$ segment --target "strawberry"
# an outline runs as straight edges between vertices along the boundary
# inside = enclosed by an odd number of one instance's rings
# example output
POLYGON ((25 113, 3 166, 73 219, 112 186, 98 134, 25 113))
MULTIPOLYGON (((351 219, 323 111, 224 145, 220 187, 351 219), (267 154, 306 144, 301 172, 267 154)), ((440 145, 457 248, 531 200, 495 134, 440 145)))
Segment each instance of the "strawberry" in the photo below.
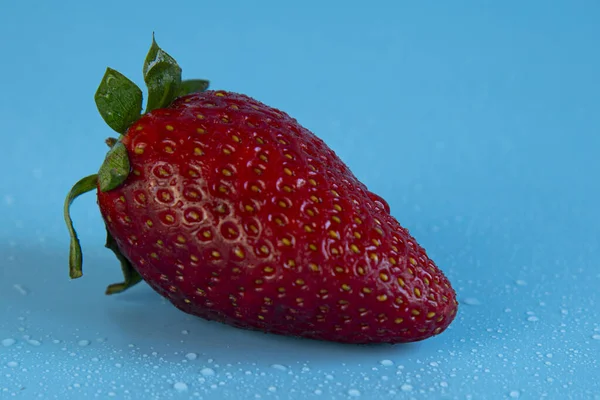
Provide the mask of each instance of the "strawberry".
POLYGON ((208 81, 181 81, 181 68, 154 40, 143 69, 149 97, 146 112, 141 115, 142 91, 120 73, 108 68, 95 98, 103 119, 121 136, 107 141, 111 148, 98 173, 81 179, 73 188, 65 201, 65 217, 71 236, 70 277, 81 277, 82 258, 80 245, 69 215, 69 206, 78 195, 96 189, 99 207, 107 229, 107 246, 120 260, 125 281, 108 286, 107 294, 119 293, 143 280, 180 310, 204 318, 246 329, 346 343, 396 343, 422 340, 444 331, 456 316, 457 300, 449 281, 405 228, 391 214, 387 202, 367 189, 325 143, 285 113, 239 93, 207 90, 208 81))

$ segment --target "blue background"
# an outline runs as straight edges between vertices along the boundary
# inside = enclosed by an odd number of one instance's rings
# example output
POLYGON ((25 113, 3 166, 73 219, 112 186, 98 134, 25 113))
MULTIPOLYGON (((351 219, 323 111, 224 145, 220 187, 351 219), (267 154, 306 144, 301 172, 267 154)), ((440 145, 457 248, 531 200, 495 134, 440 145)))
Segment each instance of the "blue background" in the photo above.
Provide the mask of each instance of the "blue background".
POLYGON ((198 1, 157 2, 3 1, 0 5, 0 261, 0 398, 97 399, 230 399, 553 398, 600 398, 600 204, 600 6, 594 1, 553 2, 543 1, 368 2, 198 1), (178 60, 186 77, 209 77, 212 87, 243 92, 291 114, 330 145, 368 187, 388 200, 394 214, 424 246, 453 282, 461 304, 457 319, 445 333, 421 343, 394 346, 349 346, 271 336, 243 331, 189 317, 168 304, 144 284, 120 296, 103 296, 105 286, 120 279, 119 265, 104 245, 103 226, 92 194, 83 196, 72 209, 85 254, 85 277, 69 282, 67 265, 68 239, 61 210, 66 192, 78 178, 96 171, 107 152, 102 140, 111 133, 97 113, 92 97, 107 65, 116 68, 141 85, 141 66, 154 30, 160 45, 178 60))

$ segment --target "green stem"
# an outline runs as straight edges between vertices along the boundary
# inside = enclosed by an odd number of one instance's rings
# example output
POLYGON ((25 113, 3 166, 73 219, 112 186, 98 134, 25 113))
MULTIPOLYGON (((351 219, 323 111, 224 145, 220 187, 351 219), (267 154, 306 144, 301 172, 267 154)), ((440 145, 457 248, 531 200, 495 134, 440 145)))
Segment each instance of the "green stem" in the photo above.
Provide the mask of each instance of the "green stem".
POLYGON ((130 262, 122 253, 113 237, 107 229, 107 235, 105 247, 109 249, 113 252, 120 262, 124 280, 123 282, 112 284, 107 287, 106 294, 109 295, 122 292, 140 282, 143 279, 130 262))
POLYGON ((73 201, 78 197, 83 194, 93 190, 97 187, 97 180, 98 176, 95 174, 83 178, 74 185, 66 197, 64 205, 64 217, 70 236, 69 270, 70 276, 73 279, 78 278, 82 276, 82 260, 83 262, 81 247, 77 234, 73 226, 73 222, 70 215, 70 207, 73 201))

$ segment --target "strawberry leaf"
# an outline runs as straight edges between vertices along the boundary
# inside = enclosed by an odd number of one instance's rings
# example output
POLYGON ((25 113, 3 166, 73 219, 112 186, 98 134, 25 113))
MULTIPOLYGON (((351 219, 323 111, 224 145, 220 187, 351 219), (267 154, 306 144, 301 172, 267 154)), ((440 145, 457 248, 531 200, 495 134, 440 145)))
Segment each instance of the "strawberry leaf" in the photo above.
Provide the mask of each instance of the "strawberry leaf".
POLYGON ((155 40, 153 35, 152 45, 146 57, 143 68, 144 79, 148 88, 148 100, 146 108, 146 113, 158 108, 162 108, 168 106, 179 94, 181 83, 181 68, 173 58, 159 47, 155 40))
POLYGON ((70 242, 69 265, 70 277, 73 279, 78 278, 82 276, 82 264, 83 258, 79 239, 73 226, 73 222, 70 215, 70 207, 73 201, 79 196, 96 188, 98 175, 94 174, 83 178, 74 185, 66 197, 64 205, 64 218, 71 238, 70 242))
POLYGON ((95 94, 95 101, 99 112, 106 123, 115 131, 122 134, 127 130, 129 126, 139 118, 142 108, 143 97, 141 89, 126 77, 117 71, 108 67, 95 94))
POLYGON ((102 165, 98 173, 98 179, 100 190, 103 192, 109 191, 118 187, 125 181, 129 174, 130 170, 130 164, 126 148, 121 141, 117 141, 108 152, 102 165))
POLYGON ((181 86, 179 90, 178 96, 188 95, 187 94, 203 92, 207 90, 209 86, 209 81, 205 80, 195 79, 190 80, 186 80, 182 81, 181 86))
POLYGON ((133 286, 141 281, 142 279, 138 272, 134 268, 127 258, 122 253, 113 237, 108 230, 106 230, 107 236, 105 247, 111 250, 120 261, 124 280, 124 282, 112 284, 108 286, 105 293, 108 295, 119 293, 133 286))

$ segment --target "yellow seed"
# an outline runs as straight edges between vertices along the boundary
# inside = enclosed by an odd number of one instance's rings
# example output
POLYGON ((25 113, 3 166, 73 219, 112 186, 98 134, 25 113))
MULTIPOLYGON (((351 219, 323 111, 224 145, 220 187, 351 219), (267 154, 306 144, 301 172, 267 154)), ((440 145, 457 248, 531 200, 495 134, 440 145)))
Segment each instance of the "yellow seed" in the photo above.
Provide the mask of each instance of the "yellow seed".
POLYGON ((405 286, 405 281, 400 277, 398 277, 397 280, 400 286, 403 287, 405 286))
POLYGON ((319 202, 319 198, 314 195, 311 195, 310 198, 313 202, 319 202))
POLYGON ((436 314, 435 312, 430 312, 427 314, 427 318, 429 319, 433 318, 436 314))
POLYGON ((372 293, 372 290, 370 288, 366 288, 366 287, 362 289, 362 292, 366 294, 372 293))
POLYGON ((173 131, 174 129, 175 128, 171 125, 166 125, 166 129, 169 131, 173 131))
POLYGON ((250 212, 254 212, 254 210, 255 210, 253 206, 250 205, 246 205, 245 208, 246 211, 250 212))
POLYGON ((417 265, 417 263, 416 259, 415 259, 412 257, 410 257, 409 260, 410 264, 415 265, 417 265))
POLYGON ((398 248, 394 245, 391 246, 391 247, 393 251, 398 252, 398 248))
POLYGON ((275 270, 271 267, 268 266, 264 268, 264 272, 269 273, 271 273, 275 270))
POLYGON ((346 305, 350 303, 349 302, 345 300, 340 300, 339 299, 338 304, 342 305, 346 305))
POLYGON ((396 265, 397 263, 396 259, 392 257, 390 257, 389 260, 392 265, 396 265))
POLYGON ((257 143, 262 144, 264 144, 264 140, 262 138, 258 137, 255 139, 257 143))
POLYGON ((340 267, 342 266, 337 266, 333 269, 338 273, 342 273, 344 272, 344 268, 340 267))
POLYGON ((226 155, 230 155, 232 153, 230 149, 226 148, 223 148, 222 152, 226 155))
POLYGON ((215 250, 214 249, 211 253, 211 255, 215 258, 220 258, 220 256, 221 256, 219 252, 215 250))
POLYGON ((213 234, 209 231, 207 230, 203 232, 203 236, 206 238, 210 238, 212 235, 213 234))
POLYGON ((199 261, 199 258, 196 256, 192 254, 191 256, 190 254, 190 259, 195 262, 199 261))
POLYGON ((223 175, 229 177, 232 175, 232 172, 227 169, 223 169, 222 172, 223 175))
POLYGON ((160 247, 162 247, 164 243, 163 241, 159 239, 159 240, 156 241, 156 244, 160 247))
POLYGON ((287 238, 283 238, 282 241, 283 244, 287 246, 290 246, 291 245, 291 241, 287 238))
POLYGON ((162 192, 161 196, 164 201, 167 201, 171 199, 171 197, 170 193, 166 192, 162 192))
POLYGON ((144 153, 144 148, 139 146, 134 149, 134 153, 140 155, 144 153))
POLYGON ((317 246, 314 244, 309 244, 309 248, 313 251, 317 251, 317 246))
POLYGON ((269 252, 269 250, 267 246, 266 245, 262 245, 260 248, 260 252, 264 254, 268 254, 269 252))
POLYGON ((309 268, 314 272, 320 271, 319 270, 319 269, 318 265, 313 263, 309 263, 309 268))
POLYGON ((222 185, 220 185, 218 189, 220 193, 227 193, 228 191, 227 187, 226 187, 222 185))
POLYGON ((196 117, 198 119, 203 119, 205 118, 204 115, 200 114, 197 114, 196 117))
POLYGON ((255 284, 260 285, 264 282, 263 281, 262 279, 257 279, 256 281, 255 279, 255 284))
POLYGON ((158 259, 159 258, 157 254, 158 253, 153 252, 150 254, 150 258, 151 257, 155 259, 158 259))
POLYGON ((375 262, 376 263, 378 262, 378 258, 377 254, 373 253, 372 252, 369 256, 369 258, 375 262))
POLYGON ((313 179, 311 177, 308 181, 310 185, 315 186, 317 186, 317 182, 313 179))
POLYGON ((354 220, 357 224, 362 224, 362 220, 358 217, 355 217, 354 220))
POLYGON ((420 311, 419 311, 415 309, 413 309, 412 311, 411 309, 411 314, 415 316, 416 316, 420 315, 420 311))
POLYGON ((398 304, 402 304, 403 302, 402 298, 399 297, 395 299, 395 303, 398 304))
POLYGON ((350 286, 346 284, 342 284, 342 289, 345 291, 349 291, 351 290, 350 286))
POLYGON ((165 146, 164 151, 167 153, 172 154, 174 151, 174 149, 170 146, 165 146))
POLYGON ((313 232, 313 230, 309 225, 305 225, 304 228, 305 232, 309 233, 312 232, 313 232))
POLYGON ((401 324, 403 322, 403 318, 397 318, 393 321, 397 324, 401 324))
POLYGON ((384 294, 380 294, 382 295, 378 295, 377 298, 378 301, 383 302, 387 300, 388 296, 384 294))
POLYGON ((354 232, 354 237, 358 239, 359 239, 361 238, 361 234, 358 232, 354 232))
POLYGON ((252 185, 251 188, 252 191, 255 192, 259 192, 260 190, 260 188, 256 185, 252 185))
POLYGON ((339 233, 335 231, 331 230, 329 232, 329 236, 334 239, 339 239, 339 233))
POLYGON ((429 279, 425 277, 424 279, 424 283, 428 286, 430 285, 430 283, 429 279))
POLYGON ((204 134, 207 132, 202 128, 197 128, 196 130, 198 134, 204 134))
POLYGON ((289 176, 291 176, 293 174, 291 170, 289 168, 285 167, 284 169, 284 173, 289 176))
POLYGON ((380 277, 381 280, 385 282, 389 281, 389 277, 388 275, 384 273, 380 273, 379 277, 380 277))
POLYGON ((131 218, 129 216, 125 216, 124 218, 125 222, 129 222, 127 223, 131 222, 131 218))
POLYGON ((189 299, 185 298, 184 301, 185 303, 190 304, 191 302, 189 299))
POLYGON ((224 97, 226 95, 222 92, 218 92, 216 93, 215 94, 215 95, 220 97, 224 97))
POLYGON ((139 176, 141 175, 141 172, 138 170, 134 169, 133 172, 134 175, 139 176))
POLYGON ((364 275, 365 273, 365 269, 361 266, 360 265, 357 269, 357 271, 359 274, 360 275, 364 275))
POLYGON ((286 185, 284 185, 283 188, 284 191, 289 193, 293 190, 292 189, 290 186, 286 185))
POLYGON ((289 267, 293 267, 292 268, 296 266, 295 260, 290 259, 287 263, 289 267))
POLYGON ((353 252, 357 254, 360 253, 359 247, 354 244, 352 244, 351 243, 350 248, 353 252))
POLYGON ((166 221, 170 222, 174 222, 174 217, 171 215, 166 215, 165 218, 166 221))
POLYGON ((232 139, 236 142, 239 143, 241 141, 239 137, 236 135, 232 135, 232 139))
POLYGON ((384 235, 384 233, 382 229, 378 227, 377 228, 376 226, 375 231, 378 233, 382 236, 384 235))
POLYGON ((195 291, 202 296, 205 296, 206 294, 206 292, 202 289, 199 288, 195 291))
POLYGON ((182 235, 178 235, 177 240, 178 242, 183 244, 184 243, 186 242, 185 236, 184 238, 182 235))
POLYGON ((258 315, 258 319, 263 320, 266 318, 262 315, 258 315))
POLYGON ((414 288, 414 292, 417 297, 421 297, 421 292, 419 288, 414 288))
POLYGON ((300 279, 297 279, 296 281, 296 285, 297 284, 301 286, 305 284, 304 280, 300 279))
POLYGON ((267 162, 268 160, 269 159, 265 156, 267 155, 261 154, 259 157, 261 160, 267 162))
POLYGON ((331 218, 334 222, 339 223, 341 223, 341 219, 337 216, 332 216, 332 218, 331 218))
POLYGON ((372 243, 376 246, 380 246, 381 245, 381 241, 377 239, 372 239, 372 243))
POLYGON ((146 224, 148 227, 152 227, 153 226, 153 222, 150 220, 148 220, 147 219, 146 224))
POLYGON ((137 126, 136 127, 136 131, 139 131, 143 129, 143 126, 139 125, 137 126))
POLYGON ((120 196, 119 198, 121 202, 125 203, 125 197, 124 196, 120 196))
POLYGON ((334 204, 334 206, 333 206, 336 211, 340 212, 342 211, 342 207, 338 204, 334 204))
POLYGON ((234 254, 239 258, 244 258, 244 253, 242 249, 241 248, 237 248, 234 250, 234 254))

